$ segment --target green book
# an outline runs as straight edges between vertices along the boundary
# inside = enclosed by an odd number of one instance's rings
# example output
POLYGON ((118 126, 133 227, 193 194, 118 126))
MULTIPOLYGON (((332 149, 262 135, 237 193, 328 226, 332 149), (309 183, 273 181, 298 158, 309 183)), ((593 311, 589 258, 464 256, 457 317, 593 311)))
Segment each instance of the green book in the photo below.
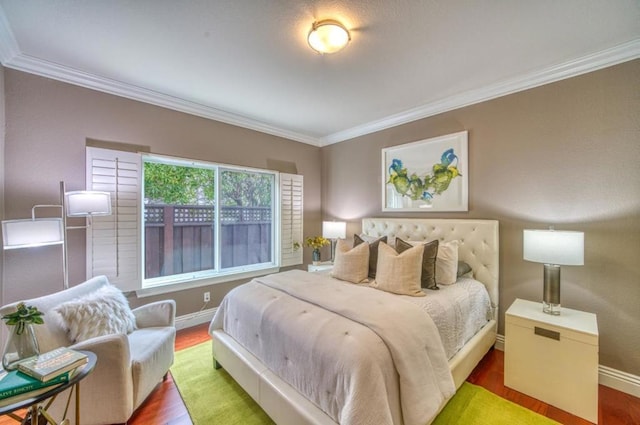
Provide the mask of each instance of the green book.
POLYGON ((69 373, 62 374, 48 381, 44 382, 24 374, 16 370, 17 371, 6 372, 6 375, 0 379, 0 399, 3 399, 26 393, 67 382, 69 379, 69 373))

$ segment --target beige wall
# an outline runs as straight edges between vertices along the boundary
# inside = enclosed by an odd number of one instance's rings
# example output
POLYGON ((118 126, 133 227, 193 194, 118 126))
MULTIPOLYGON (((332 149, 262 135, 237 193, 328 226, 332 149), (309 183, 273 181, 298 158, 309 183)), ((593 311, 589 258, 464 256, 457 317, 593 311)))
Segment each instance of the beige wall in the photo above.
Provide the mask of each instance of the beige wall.
POLYGON ((540 301, 542 296, 542 265, 522 261, 522 230, 526 228, 545 228, 551 224, 558 228, 585 231, 585 266, 562 268, 562 306, 597 313, 600 334, 600 364, 640 376, 640 59, 611 68, 460 109, 323 148, 322 213, 327 217, 349 220, 349 234, 360 230, 360 218, 368 216, 398 216, 402 214, 381 213, 381 148, 464 130, 469 130, 469 213, 440 214, 410 213, 412 217, 488 218, 500 220, 500 333, 504 334, 504 312, 516 297, 540 301))
MULTIPOLYGON (((5 73, 7 130, 5 171, 6 193, 5 214, 7 218, 27 218, 33 204, 59 203, 59 180, 65 180, 68 190, 77 190, 85 187, 85 139, 123 142, 149 146, 154 153, 262 168, 268 168, 267 163, 275 160, 295 163, 298 173, 305 176, 305 235, 320 232, 320 148, 114 96, 17 71, 7 69, 5 73)), ((4 285, 5 303, 52 292, 62 288, 61 252, 59 247, 45 247, 36 249, 5 251, 6 267, 4 285)), ((223 295, 239 282, 231 282, 173 293, 169 295, 130 301, 134 305, 160 298, 174 298, 177 302, 179 315, 195 312, 202 308, 202 292, 211 290, 211 307, 218 305, 223 295)), ((85 260, 84 230, 69 231, 70 284, 76 284, 84 280, 85 260)))

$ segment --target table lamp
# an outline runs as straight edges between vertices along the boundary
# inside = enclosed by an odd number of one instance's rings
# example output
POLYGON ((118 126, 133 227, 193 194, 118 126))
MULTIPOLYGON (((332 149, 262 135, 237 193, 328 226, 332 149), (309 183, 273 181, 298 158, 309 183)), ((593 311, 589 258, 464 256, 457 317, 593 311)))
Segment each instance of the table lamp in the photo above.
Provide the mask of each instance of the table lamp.
POLYGON ((523 260, 544 264, 543 312, 552 315, 560 315, 561 304, 560 299, 560 265, 584 265, 584 233, 575 231, 558 231, 551 229, 549 230, 524 230, 523 239, 523 260))
POLYGON ((336 221, 323 221, 322 236, 327 239, 331 240, 331 261, 333 264, 335 253, 336 240, 342 238, 343 240, 346 236, 346 222, 336 221))

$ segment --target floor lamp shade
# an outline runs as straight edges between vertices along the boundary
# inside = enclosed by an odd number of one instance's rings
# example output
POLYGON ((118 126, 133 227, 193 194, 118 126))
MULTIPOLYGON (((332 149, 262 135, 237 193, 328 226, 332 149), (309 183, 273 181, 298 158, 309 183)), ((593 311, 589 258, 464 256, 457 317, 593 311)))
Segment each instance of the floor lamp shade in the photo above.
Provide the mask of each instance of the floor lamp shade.
POLYGON ((71 191, 64 194, 65 197, 66 213, 68 217, 81 217, 107 215, 111 215, 111 201, 109 192, 87 191, 71 191))
POLYGON ((524 230, 523 237, 523 259, 529 261, 544 264, 543 312, 555 315, 560 315, 560 265, 584 265, 584 233, 572 231, 538 230, 524 230))
POLYGON ((60 218, 39 218, 37 219, 10 220, 2 221, 3 239, 3 245, 5 250, 60 244, 64 243, 64 233, 63 220, 60 218))

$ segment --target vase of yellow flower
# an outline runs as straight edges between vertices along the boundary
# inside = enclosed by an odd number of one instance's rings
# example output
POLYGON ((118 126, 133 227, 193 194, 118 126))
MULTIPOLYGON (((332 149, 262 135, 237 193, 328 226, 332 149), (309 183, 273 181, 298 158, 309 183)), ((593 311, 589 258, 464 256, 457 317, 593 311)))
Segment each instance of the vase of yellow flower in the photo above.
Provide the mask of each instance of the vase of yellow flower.
POLYGON ((321 261, 321 255, 320 248, 324 246, 329 244, 330 242, 329 240, 321 236, 317 236, 311 237, 306 238, 305 242, 305 246, 313 248, 312 257, 312 261, 313 265, 318 265, 321 261))

